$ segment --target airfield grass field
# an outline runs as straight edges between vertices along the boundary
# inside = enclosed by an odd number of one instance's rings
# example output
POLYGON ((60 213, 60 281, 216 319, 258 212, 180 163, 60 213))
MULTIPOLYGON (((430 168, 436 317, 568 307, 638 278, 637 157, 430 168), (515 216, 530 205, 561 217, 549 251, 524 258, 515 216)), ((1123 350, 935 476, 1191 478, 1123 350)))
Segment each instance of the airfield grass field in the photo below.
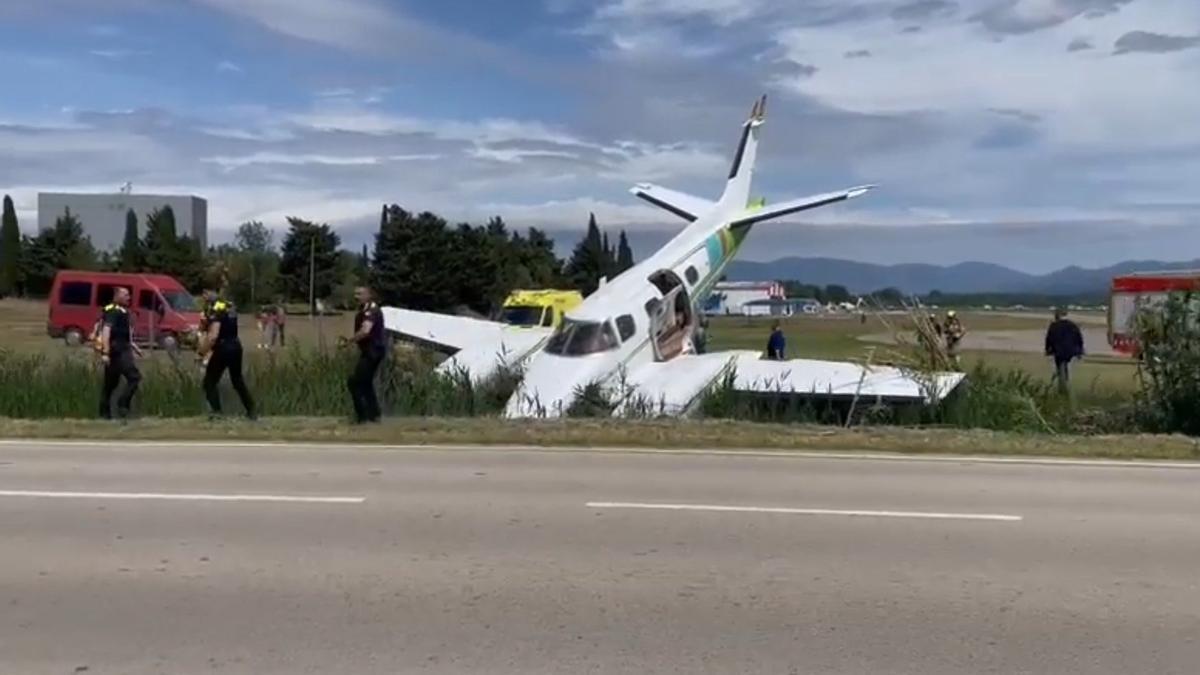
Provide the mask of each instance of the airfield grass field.
MULTIPOLYGON (((866 361, 889 363, 896 358, 899 347, 879 342, 878 337, 892 335, 904 325, 907 317, 895 314, 869 315, 863 324, 857 316, 841 315, 796 316, 782 319, 790 357, 866 361)), ((963 367, 968 370, 981 361, 997 369, 1019 369, 1040 380, 1050 380, 1052 366, 1040 351, 1040 336, 1050 318, 1042 313, 962 312, 962 319, 969 332, 967 342, 989 343, 977 338, 988 335, 1014 335, 1021 344, 1007 345, 1005 349, 963 349, 963 367)), ((50 339, 46 333, 47 308, 44 302, 6 299, 0 301, 0 348, 50 356, 75 353, 86 354, 86 350, 69 348, 60 340, 50 339)), ((1100 400, 1131 392, 1136 385, 1136 369, 1130 360, 1119 357, 1088 357, 1074 370, 1073 393, 1082 400, 1100 400)), ((709 350, 737 349, 764 350, 772 319, 768 317, 715 317, 710 324, 709 350)), ((349 335, 352 319, 351 315, 319 317, 291 316, 287 324, 288 346, 332 348, 339 336, 349 335)), ((241 316, 240 327, 243 344, 252 351, 260 336, 252 316, 241 316)), ((1097 324, 1104 318, 1100 315, 1075 317, 1090 330, 1089 339, 1094 344, 1097 324)), ((1088 344, 1089 351, 1099 351, 1106 345, 1088 344)))

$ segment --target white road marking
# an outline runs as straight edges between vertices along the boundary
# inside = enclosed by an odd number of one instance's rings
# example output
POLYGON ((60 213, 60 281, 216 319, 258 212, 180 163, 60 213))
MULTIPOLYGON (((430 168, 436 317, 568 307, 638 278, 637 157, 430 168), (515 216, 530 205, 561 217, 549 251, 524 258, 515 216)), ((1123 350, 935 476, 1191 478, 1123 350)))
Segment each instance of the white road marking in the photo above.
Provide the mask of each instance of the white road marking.
POLYGON ((194 449, 242 449, 386 451, 420 452, 425 451, 513 452, 616 454, 681 455, 872 461, 919 462, 973 464, 1003 464, 1124 468, 1200 470, 1200 461, 1093 459, 1079 459, 1016 455, 984 456, 945 454, 907 454, 903 453, 736 448, 731 449, 627 447, 604 447, 504 444, 399 444, 263 441, 114 441, 0 439, 0 447, 34 447, 58 449, 89 447, 113 450, 134 450, 152 448, 161 452, 194 449))
POLYGON ((166 500, 189 501, 300 503, 335 504, 360 504, 365 502, 366 497, 326 497, 304 496, 236 494, 219 495, 215 494, 149 493, 80 492, 55 491, 0 490, 0 497, 50 498, 59 499, 104 499, 127 500, 166 500))
POLYGON ((587 502, 586 507, 601 509, 630 509, 753 513, 805 515, 829 515, 858 517, 907 518, 1015 522, 1024 520, 1022 516, 1001 514, 975 514, 893 511, 820 509, 689 504, 630 503, 621 502, 587 502))

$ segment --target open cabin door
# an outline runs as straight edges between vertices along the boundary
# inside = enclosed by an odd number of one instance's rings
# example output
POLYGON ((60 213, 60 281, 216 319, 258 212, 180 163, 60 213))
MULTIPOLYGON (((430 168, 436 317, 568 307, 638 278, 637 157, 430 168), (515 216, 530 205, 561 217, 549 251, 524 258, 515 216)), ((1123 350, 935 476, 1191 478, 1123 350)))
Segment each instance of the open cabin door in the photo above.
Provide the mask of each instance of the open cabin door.
POLYGON ((669 361, 684 353, 694 353, 694 348, 691 339, 696 326, 696 316, 683 281, 672 270, 661 270, 649 276, 649 280, 663 294, 662 298, 650 300, 645 307, 648 313, 651 343, 656 361, 669 361))

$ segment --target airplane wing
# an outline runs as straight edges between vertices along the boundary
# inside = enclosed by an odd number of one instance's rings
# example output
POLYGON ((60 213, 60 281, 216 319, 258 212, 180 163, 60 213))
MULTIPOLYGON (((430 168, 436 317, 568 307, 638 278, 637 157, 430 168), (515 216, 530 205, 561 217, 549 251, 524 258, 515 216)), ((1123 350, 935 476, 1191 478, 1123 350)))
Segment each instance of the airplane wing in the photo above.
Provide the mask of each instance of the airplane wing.
POLYGON ((499 345, 505 324, 466 317, 419 311, 390 307, 382 307, 385 329, 398 334, 407 339, 418 342, 442 351, 455 352, 471 346, 489 342, 499 345))
POLYGON ((738 355, 733 366, 736 370, 733 387, 737 391, 765 393, 785 393, 826 397, 855 397, 892 402, 933 402, 942 400, 956 388, 966 376, 962 373, 938 373, 919 378, 898 368, 887 366, 866 366, 856 363, 806 359, 779 361, 764 360, 756 353, 738 355))
POLYGON ((518 365, 552 333, 552 329, 539 327, 521 327, 473 318, 387 307, 382 307, 385 329, 404 338, 453 355, 437 367, 440 372, 449 373, 466 370, 474 381, 481 382, 496 374, 500 368, 518 365))
POLYGON ((669 361, 648 363, 626 374, 622 383, 621 402, 614 412, 614 416, 654 416, 665 415, 678 416, 691 411, 699 402, 704 392, 733 366, 739 356, 757 356, 756 352, 724 352, 699 355, 683 355, 669 361))
POLYGON ((757 351, 728 351, 698 355, 680 356, 670 361, 649 363, 625 374, 620 391, 621 402, 613 413, 617 416, 650 416, 687 414, 699 406, 705 392, 732 371, 733 375, 732 389, 741 392, 839 398, 858 397, 865 401, 881 400, 892 403, 940 401, 952 392, 965 377, 963 373, 938 373, 924 380, 891 366, 865 366, 853 363, 806 359, 783 361, 763 360, 757 351))
POLYGON ((644 183, 631 188, 630 192, 641 199, 688 221, 693 222, 701 215, 715 207, 715 202, 652 184, 644 183))
POLYGON ((826 193, 793 200, 750 211, 730 223, 730 227, 750 225, 774 219, 791 214, 859 197, 871 190, 875 186, 860 186, 841 191, 826 193))

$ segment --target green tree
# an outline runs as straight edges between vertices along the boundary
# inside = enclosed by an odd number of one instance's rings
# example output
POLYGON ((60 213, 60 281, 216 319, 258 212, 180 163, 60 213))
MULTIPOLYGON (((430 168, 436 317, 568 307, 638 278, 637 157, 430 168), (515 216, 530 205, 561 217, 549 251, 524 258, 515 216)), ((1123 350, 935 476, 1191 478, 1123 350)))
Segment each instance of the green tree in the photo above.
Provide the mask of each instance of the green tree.
POLYGON ((145 266, 150 271, 169 274, 174 272, 172 267, 178 257, 178 237, 174 212, 168 204, 151 212, 146 219, 146 232, 144 241, 145 259, 145 266))
POLYGON ((376 238, 373 264, 371 270, 372 286, 384 302, 410 308, 434 311, 451 309, 462 303, 462 295, 471 293, 460 281, 465 275, 482 274, 486 271, 472 269, 471 265, 480 264, 476 255, 480 247, 474 233, 448 230, 446 221, 431 213, 422 213, 416 216, 393 204, 389 209, 387 219, 376 238))
POLYGON ((235 236, 235 247, 227 260, 228 275, 231 295, 235 296, 235 302, 248 306, 261 304, 278 282, 279 257, 274 248, 274 233, 260 221, 250 221, 240 225, 235 236))
POLYGON ((137 214, 130 208, 126 214, 126 223, 122 247, 119 251, 117 262, 118 269, 123 272, 139 272, 146 266, 145 254, 142 241, 139 235, 137 214))
POLYGON ((619 237, 617 250, 616 271, 619 274, 631 268, 634 264, 634 260, 633 253, 628 241, 625 230, 621 230, 619 237))
POLYGON ((849 302, 853 299, 849 291, 845 286, 839 285, 827 285, 823 291, 825 302, 842 303, 849 302))
POLYGON ((587 231, 583 239, 576 245, 566 266, 566 277, 585 295, 589 295, 598 288, 600 278, 605 275, 608 264, 608 254, 605 250, 603 238, 592 213, 589 219, 587 231))
POLYGON ((21 270, 21 245, 22 241, 17 217, 11 196, 5 195, 3 202, 3 214, 0 220, 0 297, 14 295, 19 291, 22 279, 21 270))
POLYGON ((355 267, 356 277, 356 283, 359 285, 368 285, 370 282, 370 257, 368 245, 364 243, 361 250, 361 254, 357 258, 355 267))
POLYGON ((34 237, 26 237, 22 243, 19 267, 27 295, 42 296, 48 293, 55 274, 59 269, 73 269, 92 270, 98 268, 98 257, 89 239, 83 232, 82 224, 67 208, 63 215, 58 217, 53 227, 41 231, 34 237))
MULTIPOLYGON (((279 290, 289 298, 309 300, 311 280, 314 300, 328 298, 338 282, 338 250, 341 238, 326 224, 317 224, 298 218, 288 217, 289 229, 282 243, 279 268, 279 290)), ((309 309, 315 312, 315 306, 309 309)))

